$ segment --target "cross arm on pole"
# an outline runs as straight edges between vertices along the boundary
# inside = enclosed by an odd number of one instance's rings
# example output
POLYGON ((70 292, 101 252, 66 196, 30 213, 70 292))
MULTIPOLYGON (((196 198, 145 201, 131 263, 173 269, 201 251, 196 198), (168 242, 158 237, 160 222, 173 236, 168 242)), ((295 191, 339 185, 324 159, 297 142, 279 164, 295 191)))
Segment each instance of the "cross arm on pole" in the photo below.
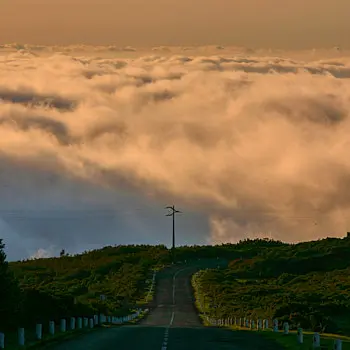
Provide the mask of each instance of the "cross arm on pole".
POLYGON ((175 217, 177 213, 182 213, 182 212, 176 209, 175 210, 175 205, 171 206, 167 206, 164 208, 169 210, 169 212, 164 216, 172 216, 173 218, 173 224, 172 241, 172 245, 173 257, 173 261, 174 263, 174 258, 175 240, 175 217))

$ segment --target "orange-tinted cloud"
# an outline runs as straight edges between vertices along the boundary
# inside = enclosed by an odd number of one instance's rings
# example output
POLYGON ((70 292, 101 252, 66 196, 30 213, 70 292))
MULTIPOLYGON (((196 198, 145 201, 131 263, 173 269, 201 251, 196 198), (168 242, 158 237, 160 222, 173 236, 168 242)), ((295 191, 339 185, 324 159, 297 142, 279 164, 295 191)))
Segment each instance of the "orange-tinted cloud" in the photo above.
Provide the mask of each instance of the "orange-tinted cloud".
MULTIPOLYGON (((44 58, 21 52, 0 58, 1 85, 0 90, 0 140, 1 157, 7 168, 0 181, 10 187, 20 182, 25 187, 34 186, 38 194, 42 192, 50 198, 50 205, 66 202, 59 194, 61 185, 67 188, 67 181, 83 184, 84 192, 76 185, 71 195, 104 204, 104 193, 109 193, 105 202, 112 206, 111 196, 126 188, 162 201, 171 198, 204 214, 211 224, 211 232, 202 232, 209 242, 233 241, 251 235, 265 235, 289 241, 297 241, 344 234, 349 226, 350 200, 348 189, 350 182, 349 137, 350 83, 350 58, 308 62, 272 57, 246 56, 148 56, 131 59, 76 57, 59 54, 44 58), (56 175, 53 182, 40 186, 45 173, 56 175), (89 196, 89 185, 93 195, 98 187, 104 190, 98 195, 89 196), (20 176, 18 168, 28 172, 26 177, 20 176)), ((48 203, 37 201, 38 208, 48 203)))

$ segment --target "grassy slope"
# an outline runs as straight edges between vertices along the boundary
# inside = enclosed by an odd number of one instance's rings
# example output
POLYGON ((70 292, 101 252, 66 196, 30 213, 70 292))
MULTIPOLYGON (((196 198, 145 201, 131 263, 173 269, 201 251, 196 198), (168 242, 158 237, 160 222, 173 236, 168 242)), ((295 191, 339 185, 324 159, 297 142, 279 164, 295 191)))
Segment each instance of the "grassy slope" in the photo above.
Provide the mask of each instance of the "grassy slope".
POLYGON ((288 321, 295 329, 299 324, 302 328, 318 331, 322 330, 350 335, 350 239, 329 239, 262 250, 260 254, 250 259, 237 259, 231 262, 227 269, 216 269, 200 272, 197 276, 200 283, 205 311, 213 316, 223 318, 233 315, 240 317, 265 318, 277 318, 281 321, 288 321))
MULTIPOLYGON (((53 339, 48 335, 48 322, 53 319, 58 326, 60 319, 75 316, 90 317, 94 314, 100 312, 117 316, 129 314, 132 308, 147 306, 145 298, 149 291, 152 283, 153 272, 168 254, 165 247, 137 246, 123 246, 121 247, 109 247, 75 256, 67 256, 59 258, 30 260, 10 264, 11 271, 15 274, 23 291, 22 310, 17 314, 10 327, 0 327, 0 331, 5 333, 5 348, 16 349, 17 339, 17 327, 25 327, 27 344, 36 344, 35 337, 35 323, 42 323, 45 342, 53 339), (100 301, 100 294, 104 294, 108 297, 106 301, 100 301)), ((78 330, 61 334, 57 325, 55 339, 59 339, 77 335, 90 329, 78 330)))
MULTIPOLYGON (((236 245, 223 245, 215 247, 184 247, 176 250, 176 259, 193 263, 200 259, 220 257, 231 261, 228 268, 206 270, 199 273, 204 307, 208 313, 217 313, 218 317, 224 317, 232 314, 271 318, 277 317, 281 320, 289 320, 292 326, 302 323, 304 328, 315 328, 321 322, 329 330, 350 335, 350 277, 350 239, 330 239, 292 245, 262 240, 246 241, 236 245)), ((39 318, 45 321, 54 314, 57 319, 63 316, 89 315, 93 312, 100 311, 107 313, 127 312, 130 307, 141 304, 148 290, 153 268, 170 262, 171 254, 165 247, 137 246, 124 246, 122 247, 109 247, 77 256, 12 263, 11 267, 24 290, 28 292, 27 299, 30 305, 43 311, 39 318), (105 294, 108 298, 106 302, 99 301, 99 294, 105 294)), ((29 319, 28 324, 35 324, 35 320, 29 319)), ((288 342, 288 337, 282 337, 283 341, 288 342)), ((267 336, 277 336, 271 333, 267 336)))

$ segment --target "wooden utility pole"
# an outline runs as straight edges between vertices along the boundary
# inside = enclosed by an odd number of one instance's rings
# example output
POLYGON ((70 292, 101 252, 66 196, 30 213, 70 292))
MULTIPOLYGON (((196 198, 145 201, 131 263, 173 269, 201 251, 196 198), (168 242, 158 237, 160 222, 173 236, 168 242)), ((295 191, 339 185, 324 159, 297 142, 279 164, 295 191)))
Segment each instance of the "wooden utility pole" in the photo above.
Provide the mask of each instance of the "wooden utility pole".
POLYGON ((168 209, 169 211, 169 213, 165 215, 168 216, 172 216, 173 218, 173 222, 172 239, 172 253, 173 263, 174 263, 175 245, 175 215, 178 213, 183 213, 180 211, 175 209, 175 205, 172 206, 168 206, 164 209, 168 209))

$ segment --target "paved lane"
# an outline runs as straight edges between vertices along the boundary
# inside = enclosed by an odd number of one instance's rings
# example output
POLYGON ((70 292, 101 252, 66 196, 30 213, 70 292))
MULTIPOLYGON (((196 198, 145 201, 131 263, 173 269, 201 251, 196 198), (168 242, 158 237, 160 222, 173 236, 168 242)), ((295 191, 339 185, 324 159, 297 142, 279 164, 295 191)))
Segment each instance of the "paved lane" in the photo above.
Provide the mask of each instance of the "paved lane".
POLYGON ((145 325, 155 325, 167 327, 179 326, 184 327, 200 327, 201 324, 194 307, 194 302, 191 284, 190 281, 190 277, 197 269, 193 267, 183 267, 181 268, 173 268, 159 273, 157 281, 155 303, 155 307, 151 309, 149 316, 140 324, 145 325))
POLYGON ((115 327, 100 329, 87 334, 81 335, 74 339, 63 342, 55 346, 50 346, 46 349, 65 350, 118 350, 155 349, 160 350, 163 341, 164 331, 161 327, 149 327, 127 326, 115 327))
POLYGON ((156 282, 156 293, 154 301, 150 304, 150 314, 139 325, 116 327, 98 330, 49 348, 53 350, 109 350, 113 349, 128 350, 198 350, 224 350, 228 349, 237 350, 281 350, 278 346, 261 338, 257 332, 235 332, 225 329, 202 326, 195 309, 190 277, 196 271, 195 267, 171 267, 159 273, 156 282))

